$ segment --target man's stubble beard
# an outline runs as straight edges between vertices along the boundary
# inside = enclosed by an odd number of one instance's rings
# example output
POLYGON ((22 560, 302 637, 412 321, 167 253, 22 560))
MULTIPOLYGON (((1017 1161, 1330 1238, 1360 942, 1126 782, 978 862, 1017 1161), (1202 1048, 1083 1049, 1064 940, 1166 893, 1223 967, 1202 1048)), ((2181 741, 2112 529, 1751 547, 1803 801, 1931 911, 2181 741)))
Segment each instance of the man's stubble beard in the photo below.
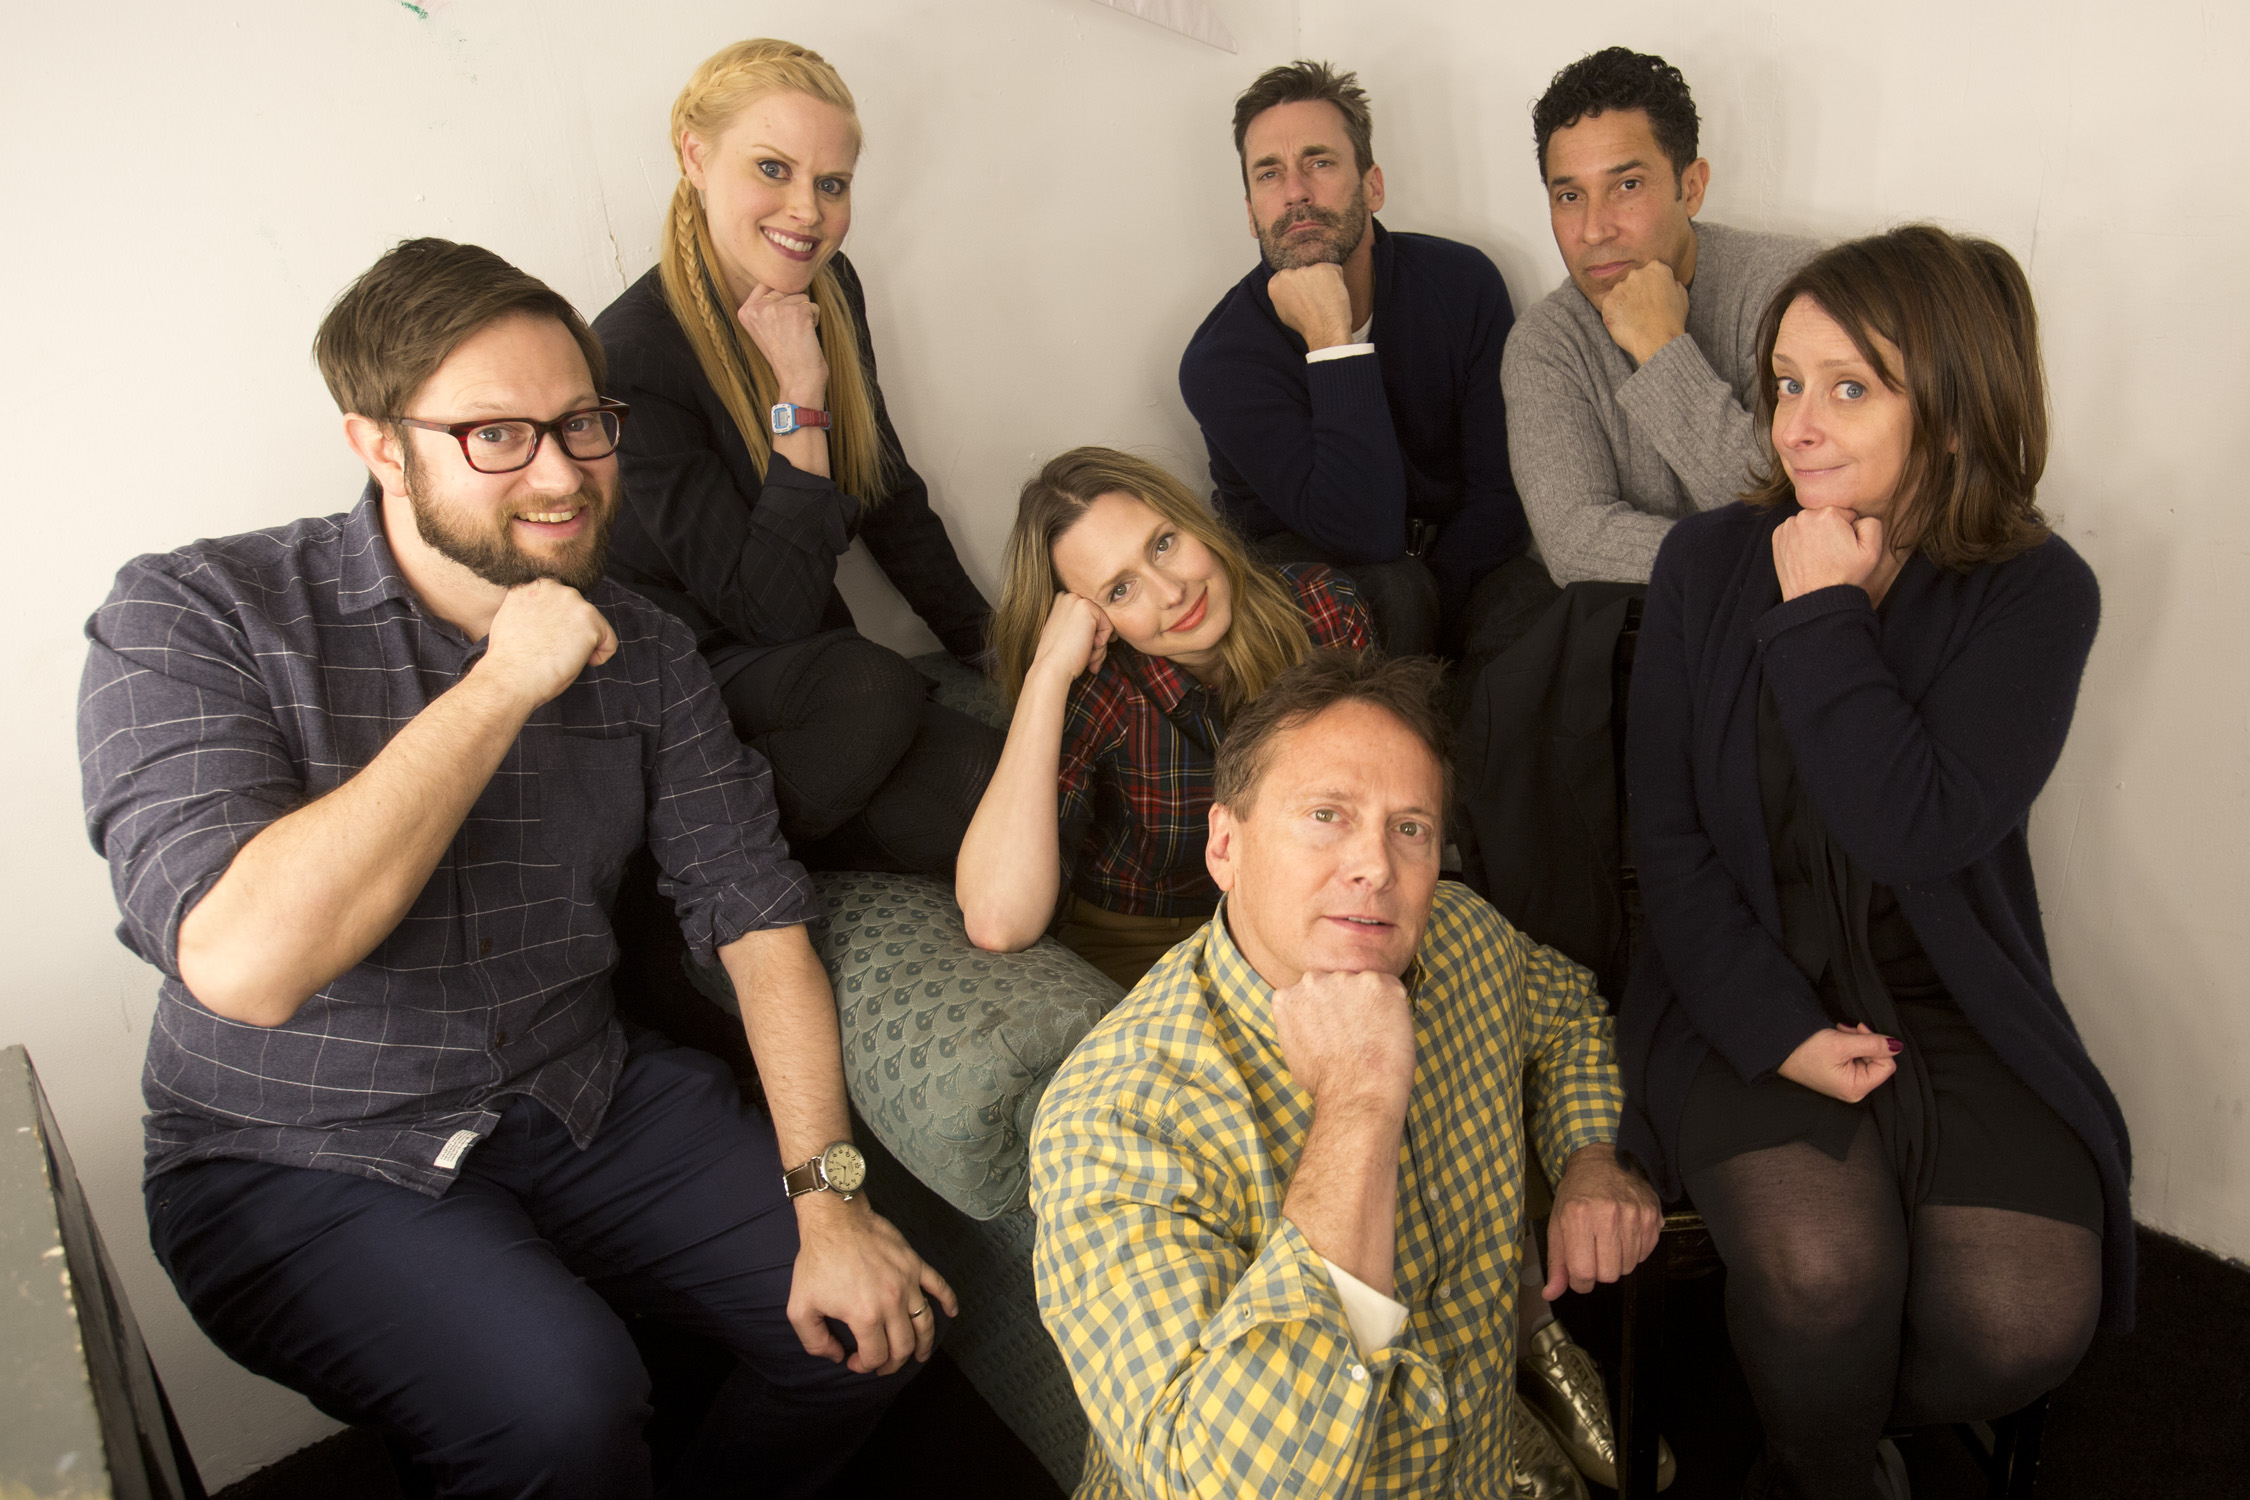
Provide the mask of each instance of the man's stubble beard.
POLYGON ((1268 267, 1275 272, 1324 263, 1342 265, 1358 247, 1368 231, 1372 216, 1368 209, 1365 183, 1362 179, 1345 211, 1328 211, 1308 204, 1286 212, 1259 231, 1260 246, 1268 267), (1307 242, 1286 240, 1286 230, 1308 220, 1323 225, 1325 232, 1307 242))
POLYGON ((404 453, 405 480, 417 533, 432 550, 466 568, 488 583, 504 588, 517 587, 549 577, 587 595, 603 576, 616 505, 589 483, 557 502, 558 508, 583 501, 593 514, 589 530, 574 541, 574 548, 548 560, 535 556, 517 546, 504 529, 497 533, 473 534, 456 528, 437 503, 426 498, 425 476, 410 446, 404 453))

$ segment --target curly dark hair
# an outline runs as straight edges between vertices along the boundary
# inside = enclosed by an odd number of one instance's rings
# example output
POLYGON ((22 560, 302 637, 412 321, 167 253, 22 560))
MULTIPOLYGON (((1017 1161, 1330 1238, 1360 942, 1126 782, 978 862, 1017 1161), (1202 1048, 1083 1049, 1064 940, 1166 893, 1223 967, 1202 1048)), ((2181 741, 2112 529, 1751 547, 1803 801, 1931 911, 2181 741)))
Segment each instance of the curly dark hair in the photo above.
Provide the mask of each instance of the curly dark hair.
POLYGON ((1576 124, 1583 118, 1616 110, 1644 110, 1657 143, 1669 160, 1676 176, 1698 157, 1699 118, 1692 95, 1680 71, 1660 57, 1613 46, 1591 53, 1559 70, 1532 109, 1535 155, 1541 176, 1545 178, 1547 145, 1555 132, 1576 124))
MULTIPOLYGON (((1372 116, 1367 94, 1358 83, 1356 71, 1336 72, 1328 62, 1301 59, 1266 70, 1239 96, 1234 106, 1233 132, 1238 158, 1242 157, 1247 130, 1252 121, 1265 110, 1289 103, 1319 101, 1331 103, 1342 115, 1347 137, 1355 155, 1355 171, 1363 176, 1374 163, 1372 152, 1372 116)), ((1243 160, 1243 174, 1247 189, 1247 162, 1243 160)))

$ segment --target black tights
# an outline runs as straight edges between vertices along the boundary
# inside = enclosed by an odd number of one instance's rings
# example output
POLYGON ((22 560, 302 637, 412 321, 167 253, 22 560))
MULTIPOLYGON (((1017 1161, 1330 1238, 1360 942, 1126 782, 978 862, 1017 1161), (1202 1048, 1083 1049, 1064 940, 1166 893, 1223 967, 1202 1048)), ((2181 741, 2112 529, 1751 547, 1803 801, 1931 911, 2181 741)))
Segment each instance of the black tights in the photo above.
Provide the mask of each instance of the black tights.
POLYGON ((1765 1427, 1767 1447, 1746 1495, 1791 1500, 1866 1500, 1874 1494, 1875 1446, 1885 1428, 1986 1419, 2018 1409, 2062 1382, 2090 1343, 2100 1304, 2100 1242, 2092 1230, 2008 1208, 1924 1204, 1907 1224, 1892 1169, 1871 1121, 1863 1124, 1845 1161, 1837 1162, 1810 1144, 1794 1143, 1739 1155, 1691 1176, 1686 1184, 1726 1263, 1728 1327, 1765 1427))
POLYGON ((928 681, 903 657, 852 632, 836 632, 772 650, 731 676, 720 690, 738 735, 771 763, 782 830, 794 855, 811 869, 869 869, 950 876, 964 833, 997 763, 1005 734, 928 699, 928 681))

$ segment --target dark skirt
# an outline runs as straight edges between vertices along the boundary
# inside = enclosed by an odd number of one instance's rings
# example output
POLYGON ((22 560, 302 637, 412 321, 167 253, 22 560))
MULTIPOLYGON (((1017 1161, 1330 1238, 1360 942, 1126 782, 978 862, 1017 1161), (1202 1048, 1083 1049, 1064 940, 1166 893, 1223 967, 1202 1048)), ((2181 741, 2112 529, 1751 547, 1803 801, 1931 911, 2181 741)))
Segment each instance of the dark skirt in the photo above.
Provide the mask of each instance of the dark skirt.
MULTIPOLYGON (((1924 1172, 1901 1180, 1908 1211, 1927 1204, 2002 1208, 2076 1224, 2100 1235, 2105 1220, 2101 1184, 2093 1158, 2077 1135, 2007 1067, 1949 998, 1899 999, 1895 1001, 1900 1033, 1927 1077, 1933 1117, 1920 1148, 1930 1159, 1924 1172)), ((1810 1143, 1837 1161, 1844 1159, 1863 1121, 1876 1112, 1875 1096, 1852 1105, 1774 1075, 1749 1085, 1714 1052, 1701 1065, 1682 1111, 1677 1164, 1683 1180, 1741 1154, 1799 1141, 1810 1143)), ((1879 1138, 1891 1141, 1877 1113, 1879 1138)), ((1896 1079, 1877 1088, 1876 1095, 1897 1086, 1896 1079)))

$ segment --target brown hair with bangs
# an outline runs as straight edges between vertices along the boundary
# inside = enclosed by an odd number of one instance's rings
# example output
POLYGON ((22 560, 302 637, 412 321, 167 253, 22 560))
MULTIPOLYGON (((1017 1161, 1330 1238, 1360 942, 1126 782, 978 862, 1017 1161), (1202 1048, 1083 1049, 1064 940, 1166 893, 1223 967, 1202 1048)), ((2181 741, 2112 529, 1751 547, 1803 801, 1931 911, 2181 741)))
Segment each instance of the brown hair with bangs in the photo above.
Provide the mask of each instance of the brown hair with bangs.
POLYGON ((566 298, 488 249, 433 237, 401 241, 343 291, 321 321, 314 343, 314 358, 341 411, 385 421, 408 415, 405 409, 429 378, 461 344, 496 320, 518 313, 556 318, 570 332, 586 361, 593 386, 599 392, 605 377, 604 351, 595 335, 566 298))
POLYGON ((1887 386, 1909 397, 1913 430, 1890 527, 1891 545, 1919 550, 1939 567, 1963 570, 2009 558, 2045 540, 2050 530, 2034 499, 2048 452, 2049 420, 2034 304, 2027 279, 2012 254, 1996 243, 1919 223, 1839 245, 1809 260, 1776 294, 1763 315, 1758 338, 1758 419, 1767 460, 1742 498, 1753 506, 1771 507, 1794 501, 1794 489, 1770 441, 1777 396, 1772 360, 1782 317, 1799 297, 1808 298, 1840 326, 1887 386), (1903 372, 1883 356, 1877 337, 1896 348, 1903 372))

